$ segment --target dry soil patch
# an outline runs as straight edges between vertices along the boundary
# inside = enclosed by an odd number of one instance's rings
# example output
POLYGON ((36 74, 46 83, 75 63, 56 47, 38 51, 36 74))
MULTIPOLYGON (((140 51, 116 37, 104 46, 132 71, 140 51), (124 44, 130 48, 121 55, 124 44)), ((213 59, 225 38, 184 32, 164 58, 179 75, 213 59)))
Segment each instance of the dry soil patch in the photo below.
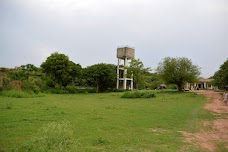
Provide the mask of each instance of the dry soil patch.
MULTIPOLYGON (((199 90, 201 91, 194 91, 198 94, 202 94, 208 97, 209 100, 213 101, 207 104, 206 104, 204 108, 211 111, 216 115, 216 119, 214 121, 210 122, 206 121, 202 122, 202 125, 206 127, 211 127, 212 129, 208 131, 209 130, 201 130, 200 132, 196 133, 181 132, 182 134, 185 138, 185 142, 191 143, 194 144, 194 143, 201 147, 203 149, 209 151, 216 151, 217 149, 217 144, 220 143, 225 143, 223 144, 228 145, 228 115, 227 117, 228 110, 228 106, 225 105, 222 101, 222 96, 221 94, 217 92, 204 90, 199 90)), ((228 152, 228 146, 227 146, 226 146, 227 150, 228 152)))

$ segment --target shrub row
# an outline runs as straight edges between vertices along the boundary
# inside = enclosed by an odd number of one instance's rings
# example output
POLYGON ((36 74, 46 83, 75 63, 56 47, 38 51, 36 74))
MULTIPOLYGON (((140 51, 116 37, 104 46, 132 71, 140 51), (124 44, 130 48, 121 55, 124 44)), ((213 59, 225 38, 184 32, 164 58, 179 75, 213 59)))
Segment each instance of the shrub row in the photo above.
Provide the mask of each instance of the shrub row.
POLYGON ((156 97, 154 93, 150 92, 144 92, 134 91, 132 92, 126 92, 120 97, 123 98, 152 98, 156 97))
MULTIPOLYGON (((78 89, 74 86, 68 86, 65 88, 47 88, 42 92, 53 94, 69 94, 84 93, 96 93, 96 90, 94 89, 78 89)), ((110 89, 104 92, 124 92, 129 90, 119 89, 110 89)))
POLYGON ((82 89, 70 88, 66 87, 68 88, 50 88, 43 91, 44 93, 57 94, 69 94, 84 93, 96 93, 96 90, 94 89, 82 89))
POLYGON ((45 95, 41 93, 35 93, 32 91, 23 91, 15 89, 11 89, 13 90, 4 90, 0 91, 0 95, 3 96, 9 97, 20 98, 29 98, 38 97, 42 97, 45 95))

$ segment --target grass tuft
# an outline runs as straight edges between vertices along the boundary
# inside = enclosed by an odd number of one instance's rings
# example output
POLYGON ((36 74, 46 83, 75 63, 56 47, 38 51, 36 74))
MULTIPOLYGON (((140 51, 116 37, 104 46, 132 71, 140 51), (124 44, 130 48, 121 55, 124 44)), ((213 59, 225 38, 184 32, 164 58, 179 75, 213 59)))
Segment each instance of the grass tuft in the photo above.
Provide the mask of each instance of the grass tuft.
POLYGON ((38 133, 32 140, 31 142, 24 145, 18 150, 21 151, 26 151, 24 152, 31 151, 53 151, 64 152, 73 151, 73 142, 74 144, 73 137, 73 132, 71 129, 70 123, 68 122, 62 122, 60 123, 52 122, 41 128, 38 133))
POLYGON ((101 137, 98 138, 94 140, 93 141, 93 146, 101 145, 105 145, 109 143, 109 142, 101 137))
POLYGON ((11 102, 9 103, 6 104, 6 109, 12 109, 12 103, 11 102))
POLYGON ((144 92, 134 91, 132 92, 126 92, 120 97, 123 98, 152 98, 156 97, 154 93, 150 92, 144 92))

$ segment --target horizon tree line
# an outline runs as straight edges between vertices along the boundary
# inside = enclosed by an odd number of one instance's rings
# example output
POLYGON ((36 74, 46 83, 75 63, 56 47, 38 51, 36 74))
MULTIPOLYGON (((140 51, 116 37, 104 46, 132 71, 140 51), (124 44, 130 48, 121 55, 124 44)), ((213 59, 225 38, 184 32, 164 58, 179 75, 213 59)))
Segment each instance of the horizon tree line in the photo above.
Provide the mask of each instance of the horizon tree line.
MULTIPOLYGON (((100 63, 89 66, 83 69, 82 66, 71 61, 67 55, 56 52, 54 52, 42 63, 40 67, 37 67, 32 64, 21 65, 19 69, 14 71, 9 72, 9 74, 2 76, 7 79, 5 83, 10 80, 21 80, 23 83, 23 88, 39 91, 45 88, 63 88, 79 86, 87 87, 91 87, 95 88, 96 92, 104 92, 110 90, 114 90, 116 87, 117 76, 116 73, 117 66, 113 64, 100 63)), ((192 63, 190 59, 184 57, 174 58, 170 57, 166 57, 159 63, 153 74, 150 68, 145 68, 142 61, 139 59, 134 59, 130 62, 129 67, 126 67, 128 70, 133 72, 134 88, 137 89, 147 89, 145 88, 153 89, 157 88, 159 84, 165 83, 168 84, 173 84, 172 87, 175 86, 181 92, 183 87, 186 82, 192 82, 196 81, 199 77, 200 73, 200 68, 192 63)), ((214 78, 214 84, 218 85, 220 89, 221 88, 228 84, 228 60, 221 65, 220 69, 216 72, 212 78, 214 78)), ((8 70, 4 69, 0 69, 3 72, 8 70)))

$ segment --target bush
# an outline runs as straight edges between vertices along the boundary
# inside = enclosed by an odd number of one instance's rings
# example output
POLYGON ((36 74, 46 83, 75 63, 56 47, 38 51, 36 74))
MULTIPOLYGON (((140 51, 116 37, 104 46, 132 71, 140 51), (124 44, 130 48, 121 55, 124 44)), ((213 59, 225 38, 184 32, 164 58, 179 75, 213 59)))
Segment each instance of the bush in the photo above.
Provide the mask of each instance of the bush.
POLYGON ((45 86, 44 81, 40 78, 38 77, 29 77, 29 79, 27 80, 22 81, 22 89, 25 90, 34 91, 32 92, 39 93, 45 86))
POLYGON ((57 94, 69 94, 84 93, 96 93, 96 90, 94 89, 76 89, 75 87, 71 86, 64 88, 47 88, 44 90, 43 91, 44 93, 57 94))
POLYGON ((54 88, 56 84, 51 78, 47 77, 44 78, 46 78, 45 81, 47 86, 51 88, 54 88))
POLYGON ((22 89, 25 90, 31 90, 35 92, 36 92, 36 90, 38 91, 38 89, 37 90, 36 88, 34 84, 26 80, 22 82, 22 89))
POLYGON ((0 87, 0 93, 4 90, 3 87, 0 87))
POLYGON ((59 88, 51 88, 49 89, 48 89, 44 91, 45 93, 56 94, 69 94, 69 91, 65 89, 59 88))
POLYGON ((110 89, 106 92, 123 92, 128 91, 130 90, 120 89, 112 88, 114 89, 110 89))
POLYGON ((15 89, 11 89, 13 90, 4 90, 1 92, 0 93, 1 96, 3 96, 17 98, 26 98, 41 97, 45 95, 40 93, 39 94, 35 94, 34 92, 23 91, 15 89))
POLYGON ((126 92, 120 97, 123 98, 133 98, 133 96, 134 94, 130 92, 126 92))
POLYGON ((154 98, 155 96, 155 94, 147 92, 148 93, 143 94, 142 97, 143 98, 154 98))
POLYGON ((96 90, 94 89, 77 89, 77 93, 96 93, 96 90))
POLYGON ((177 90, 178 89, 177 85, 173 84, 171 84, 167 86, 167 89, 173 89, 177 90))
POLYGON ((65 89, 69 92, 67 93, 73 94, 77 93, 76 87, 74 86, 67 86, 65 89))
POLYGON ((126 92, 120 97, 123 98, 152 98, 156 97, 154 93, 150 92, 144 92, 134 91, 132 92, 126 92))

